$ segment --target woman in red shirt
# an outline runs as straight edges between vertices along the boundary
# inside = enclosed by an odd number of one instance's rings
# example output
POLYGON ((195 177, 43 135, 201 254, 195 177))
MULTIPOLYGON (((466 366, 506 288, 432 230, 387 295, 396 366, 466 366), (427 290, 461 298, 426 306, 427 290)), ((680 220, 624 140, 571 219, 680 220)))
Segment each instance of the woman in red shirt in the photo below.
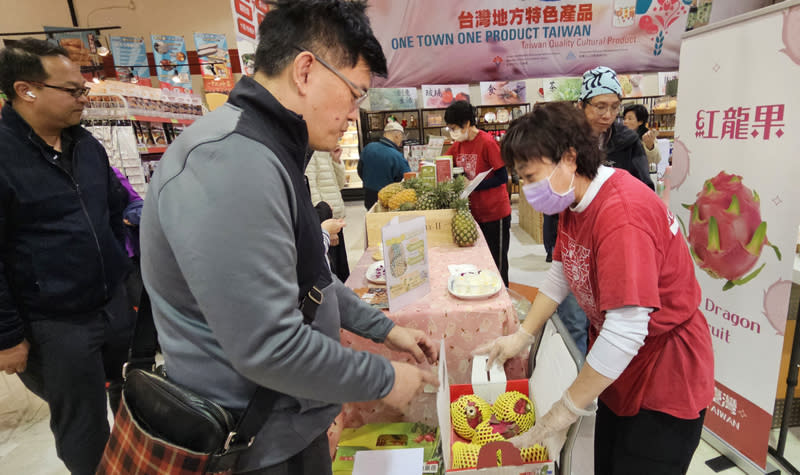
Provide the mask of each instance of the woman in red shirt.
POLYGON ((453 156, 455 166, 464 168, 465 176, 472 181, 477 174, 493 169, 470 195, 470 209, 485 238, 504 283, 508 287, 508 249, 510 237, 511 208, 507 188, 508 174, 500 153, 500 149, 495 139, 490 134, 476 128, 475 110, 467 101, 456 101, 445 110, 445 121, 455 142, 445 154, 453 156))
POLYGON ((712 399, 714 388, 713 353, 708 325, 700 309, 701 291, 694 274, 694 264, 676 218, 652 190, 624 170, 602 166, 603 157, 584 115, 569 104, 554 103, 534 108, 533 112, 512 122, 501 146, 503 158, 521 177, 525 197, 534 208, 546 214, 560 213, 558 236, 551 269, 519 331, 476 349, 475 353, 490 353, 490 361, 502 362, 522 351, 570 290, 589 318, 589 353, 579 375, 557 403, 537 421, 532 430, 511 441, 520 447, 542 442, 558 451, 567 428, 580 416, 594 414, 593 401, 599 397, 595 433, 595 474, 685 474, 700 438, 706 408, 712 399))

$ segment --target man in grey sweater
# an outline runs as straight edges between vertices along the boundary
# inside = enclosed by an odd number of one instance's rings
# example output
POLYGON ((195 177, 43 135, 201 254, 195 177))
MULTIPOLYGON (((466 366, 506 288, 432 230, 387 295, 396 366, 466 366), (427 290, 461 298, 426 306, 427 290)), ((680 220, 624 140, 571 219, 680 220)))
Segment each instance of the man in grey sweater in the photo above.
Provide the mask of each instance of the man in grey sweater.
POLYGON ((363 302, 330 273, 325 260, 320 225, 302 176, 308 149, 332 150, 351 120, 355 120, 373 74, 386 74, 385 58, 365 16, 365 1, 295 0, 281 3, 267 14, 260 27, 254 77, 243 77, 230 95, 228 103, 196 122, 170 146, 151 182, 141 224, 142 273, 151 301, 168 377, 232 410, 243 410, 258 385, 281 393, 253 447, 242 456, 236 473, 269 474, 323 474, 331 472, 326 431, 344 402, 380 399, 393 407, 404 408, 426 383, 439 385, 433 371, 343 347, 339 341, 340 327, 384 344, 394 350, 408 353, 420 364, 438 360, 437 346, 421 331, 396 326, 384 314, 363 302))

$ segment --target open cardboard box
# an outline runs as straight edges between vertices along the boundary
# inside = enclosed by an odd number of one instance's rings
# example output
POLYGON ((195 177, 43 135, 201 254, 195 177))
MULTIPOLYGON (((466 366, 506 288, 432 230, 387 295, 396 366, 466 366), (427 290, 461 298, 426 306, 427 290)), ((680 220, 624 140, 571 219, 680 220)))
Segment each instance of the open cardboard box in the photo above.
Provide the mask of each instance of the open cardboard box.
POLYGON ((559 450, 559 454, 550 454, 552 461, 523 464, 520 452, 509 442, 496 442, 485 445, 479 455, 478 467, 474 469, 452 469, 452 444, 460 439, 452 429, 450 414, 450 403, 462 395, 474 393, 492 404, 499 395, 507 391, 518 391, 529 396, 533 403, 537 418, 547 412, 577 377, 579 362, 575 358, 554 322, 550 319, 543 329, 535 356, 536 365, 529 380, 506 380, 504 371, 496 365, 486 371, 486 356, 473 358, 472 384, 449 385, 447 377, 445 346, 443 341, 440 352, 439 376, 441 385, 437 394, 437 411, 445 472, 462 475, 485 475, 558 474, 556 463, 564 452, 571 449, 578 423, 570 431, 571 440, 566 444, 567 449, 559 450), (497 450, 502 451, 502 458, 505 462, 505 466, 497 466, 497 450))

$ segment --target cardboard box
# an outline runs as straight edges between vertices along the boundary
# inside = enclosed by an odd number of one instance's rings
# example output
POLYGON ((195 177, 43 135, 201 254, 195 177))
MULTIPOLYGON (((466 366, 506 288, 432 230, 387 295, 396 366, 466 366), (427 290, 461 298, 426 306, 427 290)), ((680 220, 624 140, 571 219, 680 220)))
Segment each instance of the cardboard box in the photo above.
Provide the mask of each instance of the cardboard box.
POLYGON ((536 365, 530 380, 506 380, 503 370, 495 365, 487 371, 485 357, 476 356, 473 361, 472 384, 449 385, 446 366, 445 346, 443 341, 440 351, 439 377, 441 385, 437 394, 437 412, 442 444, 442 451, 445 473, 464 475, 517 475, 533 473, 553 475, 557 474, 555 464, 559 459, 560 454, 550 454, 552 460, 536 463, 522 464, 520 452, 509 442, 494 442, 484 446, 479 456, 478 469, 452 469, 452 444, 462 439, 453 431, 450 415, 450 404, 464 394, 476 394, 488 402, 493 403, 499 395, 507 391, 516 390, 528 395, 533 403, 537 417, 546 413, 572 383, 578 374, 578 366, 552 322, 548 321, 542 333, 540 345, 536 357, 536 365), (497 466, 497 451, 502 451, 502 459, 506 461, 518 460, 519 464, 513 465, 497 466))
POLYGON ((520 198, 518 203, 519 215, 519 226, 532 237, 535 243, 539 244, 543 243, 543 214, 532 208, 525 198, 523 194, 520 194, 520 198))
POLYGON ((452 235, 452 220, 455 215, 455 209, 400 211, 384 211, 377 201, 365 216, 367 239, 366 243, 367 247, 378 247, 381 243, 381 230, 392 218, 399 216, 401 220, 422 216, 426 217, 426 229, 429 246, 455 246, 452 235))
POLYGON ((422 468, 424 474, 438 474, 441 463, 441 453, 439 449, 439 434, 438 429, 421 423, 401 422, 397 423, 385 423, 367 424, 358 428, 347 428, 342 430, 341 436, 332 465, 333 475, 350 475, 353 470, 355 453, 364 450, 383 450, 417 448, 422 448, 424 452, 423 458, 424 464, 422 468))

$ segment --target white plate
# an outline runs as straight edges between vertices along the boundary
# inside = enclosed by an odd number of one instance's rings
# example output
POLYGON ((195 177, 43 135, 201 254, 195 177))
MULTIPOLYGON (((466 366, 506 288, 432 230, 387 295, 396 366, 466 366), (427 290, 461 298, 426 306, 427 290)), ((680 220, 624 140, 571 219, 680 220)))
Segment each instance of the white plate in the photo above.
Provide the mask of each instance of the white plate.
POLYGON ((508 109, 498 109, 496 113, 497 122, 501 123, 505 123, 509 121, 509 117, 510 115, 508 109))
POLYGON ((380 260, 370 265, 367 270, 365 276, 368 281, 378 284, 386 284, 384 261, 380 260))
POLYGON ((489 271, 479 271, 475 274, 470 272, 457 274, 451 274, 448 281, 448 291, 454 296, 461 299, 472 300, 484 299, 492 296, 499 292, 503 287, 503 283, 499 276, 495 272, 489 271), (473 275, 478 274, 487 275, 492 277, 493 282, 489 288, 484 290, 479 293, 466 292, 461 290, 458 280, 470 275, 473 275))
POLYGON ((484 117, 485 121, 488 123, 494 123, 496 120, 496 116, 494 112, 487 112, 484 117))

